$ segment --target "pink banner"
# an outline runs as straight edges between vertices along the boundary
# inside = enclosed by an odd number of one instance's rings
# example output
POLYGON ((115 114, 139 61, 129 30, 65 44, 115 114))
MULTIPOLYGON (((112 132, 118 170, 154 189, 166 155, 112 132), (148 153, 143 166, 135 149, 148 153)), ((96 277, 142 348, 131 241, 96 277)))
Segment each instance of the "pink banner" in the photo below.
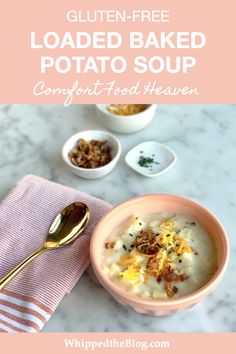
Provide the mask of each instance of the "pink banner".
POLYGON ((172 1, 168 0, 155 2, 148 0, 140 2, 112 1, 46 1, 37 2, 28 0, 16 1, 8 0, 1 5, 1 34, 0 99, 2 103, 99 103, 104 102, 123 103, 236 103, 235 76, 236 53, 234 49, 235 41, 233 27, 235 22, 236 2, 232 0, 213 2, 205 1, 195 2, 187 0, 172 1))
POLYGON ((196 354, 208 352, 214 352, 214 354, 220 354, 224 353, 231 354, 235 354, 235 334, 229 334, 177 334, 149 333, 72 333, 65 334, 61 333, 55 334, 35 334, 31 335, 27 334, 12 335, 4 334, 1 335, 1 347, 5 349, 4 353, 12 354, 18 352, 26 354, 48 352, 49 350, 59 354, 91 352, 96 353, 107 353, 109 354, 122 352, 135 354, 140 353, 186 354, 196 354))

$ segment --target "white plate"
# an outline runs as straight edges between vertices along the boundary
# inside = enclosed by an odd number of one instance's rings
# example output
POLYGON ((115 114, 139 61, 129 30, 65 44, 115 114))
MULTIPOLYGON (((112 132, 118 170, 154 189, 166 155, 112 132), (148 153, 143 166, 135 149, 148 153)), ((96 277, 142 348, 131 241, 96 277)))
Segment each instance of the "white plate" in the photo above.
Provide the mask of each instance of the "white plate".
POLYGON ((155 177, 168 170, 175 163, 177 158, 175 153, 171 149, 164 145, 154 141, 147 141, 136 146, 130 150, 127 154, 125 158, 126 163, 135 171, 140 174, 147 177, 155 177), (147 163, 146 167, 139 165, 140 158, 142 155, 144 159, 144 163, 147 161, 146 158, 150 158, 154 161, 151 163, 147 163))

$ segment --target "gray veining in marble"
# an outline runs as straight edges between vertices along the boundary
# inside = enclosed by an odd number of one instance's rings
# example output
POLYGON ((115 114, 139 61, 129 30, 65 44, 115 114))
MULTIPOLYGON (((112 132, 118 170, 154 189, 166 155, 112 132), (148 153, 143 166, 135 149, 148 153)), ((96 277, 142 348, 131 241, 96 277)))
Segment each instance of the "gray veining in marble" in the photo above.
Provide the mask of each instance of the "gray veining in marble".
POLYGON ((184 332, 201 331, 213 332, 218 331, 236 331, 236 176, 236 105, 160 105, 150 126, 138 133, 130 135, 117 135, 122 144, 123 151, 121 159, 116 169, 104 178, 93 182, 79 178, 68 171, 61 158, 61 147, 68 137, 80 130, 97 128, 105 129, 98 120, 93 105, 73 105, 66 108, 61 105, 1 105, 0 110, 0 200, 4 197, 18 179, 26 174, 31 173, 62 183, 92 194, 109 202, 114 205, 121 201, 140 194, 157 193, 170 193, 183 195, 194 199, 208 207, 223 223, 229 235, 231 247, 231 258, 227 273, 217 290, 193 309, 169 317, 157 318, 138 314, 118 304, 97 282, 90 267, 86 272, 71 293, 64 298, 57 310, 44 328, 45 332, 69 331, 73 332, 100 331, 184 332), (137 143, 153 139, 166 144, 176 152, 178 159, 174 167, 166 173, 154 179, 148 179, 138 175, 124 164, 124 154, 137 143))

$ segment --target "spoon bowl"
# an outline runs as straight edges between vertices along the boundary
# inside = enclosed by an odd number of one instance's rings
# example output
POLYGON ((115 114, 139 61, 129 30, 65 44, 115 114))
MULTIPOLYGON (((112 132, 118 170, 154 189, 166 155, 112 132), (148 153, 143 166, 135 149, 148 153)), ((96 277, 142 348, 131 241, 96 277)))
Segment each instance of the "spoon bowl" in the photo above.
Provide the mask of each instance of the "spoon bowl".
POLYGON ((61 247, 72 242, 81 234, 88 222, 90 213, 87 205, 81 202, 76 202, 69 205, 62 210, 55 218, 49 230, 48 235, 44 244, 44 248, 56 248, 61 247))
POLYGON ((4 288, 6 284, 12 280, 17 274, 38 256, 45 251, 49 249, 55 249, 67 245, 75 240, 82 232, 85 228, 89 220, 90 213, 87 205, 81 202, 75 202, 65 207, 58 215, 57 215, 52 223, 50 228, 46 239, 44 243, 40 248, 35 251, 24 260, 5 276, 0 282, 0 290, 4 288))

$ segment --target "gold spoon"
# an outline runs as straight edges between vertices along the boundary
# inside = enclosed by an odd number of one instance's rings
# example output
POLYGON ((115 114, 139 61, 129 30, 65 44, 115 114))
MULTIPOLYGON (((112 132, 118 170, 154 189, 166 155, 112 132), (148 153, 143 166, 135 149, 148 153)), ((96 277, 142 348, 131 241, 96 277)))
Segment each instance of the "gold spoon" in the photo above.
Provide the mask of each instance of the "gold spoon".
POLYGON ((4 288, 6 284, 12 280, 21 270, 38 256, 45 251, 49 249, 53 249, 61 247, 70 243, 76 239, 82 232, 86 226, 88 222, 90 214, 89 210, 86 204, 80 202, 76 202, 71 204, 66 207, 57 215, 52 224, 49 230, 48 235, 43 245, 24 260, 5 276, 0 282, 0 290, 4 288))

